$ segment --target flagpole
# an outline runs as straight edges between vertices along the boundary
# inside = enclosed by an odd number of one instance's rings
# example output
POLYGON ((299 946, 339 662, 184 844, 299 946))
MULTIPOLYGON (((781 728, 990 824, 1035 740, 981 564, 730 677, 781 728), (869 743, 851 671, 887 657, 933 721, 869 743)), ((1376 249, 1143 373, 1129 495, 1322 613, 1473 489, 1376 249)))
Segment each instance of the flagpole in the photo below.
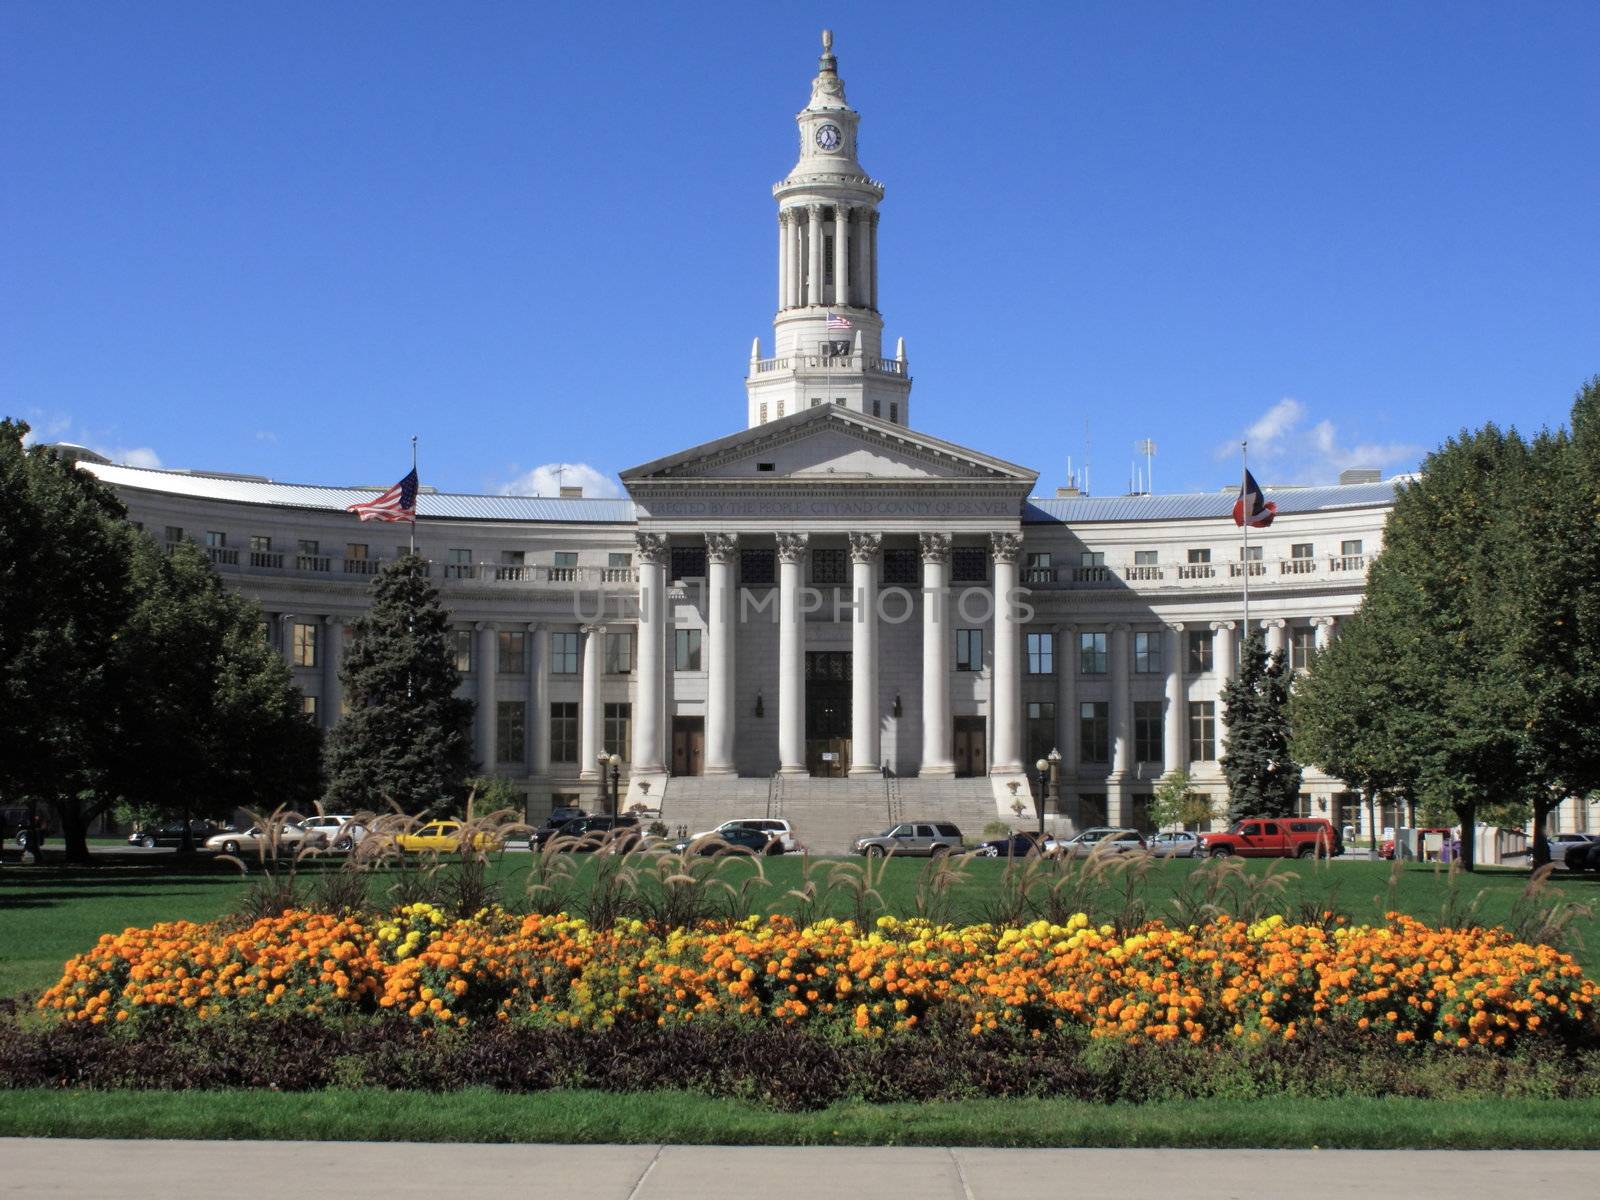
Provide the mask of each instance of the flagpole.
MULTIPOLYGON (((409 551, 411 555, 415 555, 415 539, 416 527, 415 504, 414 500, 412 516, 410 520, 410 540, 409 551)), ((412 435, 411 440, 413 455, 413 472, 417 471, 417 453, 418 439, 416 435, 412 435)), ((418 489, 420 492, 420 480, 418 489)))
POLYGON ((1244 481, 1248 478, 1247 459, 1247 441, 1241 441, 1241 503, 1245 504, 1244 519, 1241 525, 1243 536, 1242 563, 1243 575, 1243 626, 1240 637, 1247 640, 1250 632, 1249 617, 1249 588, 1250 568, 1248 535, 1251 517, 1248 507, 1249 498, 1247 485, 1244 481))

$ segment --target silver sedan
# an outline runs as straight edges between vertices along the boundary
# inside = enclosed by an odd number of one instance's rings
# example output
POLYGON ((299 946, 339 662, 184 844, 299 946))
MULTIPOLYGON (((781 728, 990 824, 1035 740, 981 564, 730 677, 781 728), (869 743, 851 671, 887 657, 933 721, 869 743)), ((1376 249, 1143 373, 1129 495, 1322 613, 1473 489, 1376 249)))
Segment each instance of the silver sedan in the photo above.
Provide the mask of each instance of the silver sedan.
POLYGON ((1194 857, 1198 854, 1199 840, 1197 834, 1186 831, 1159 832, 1148 840, 1148 850, 1154 855, 1161 857, 1194 857))

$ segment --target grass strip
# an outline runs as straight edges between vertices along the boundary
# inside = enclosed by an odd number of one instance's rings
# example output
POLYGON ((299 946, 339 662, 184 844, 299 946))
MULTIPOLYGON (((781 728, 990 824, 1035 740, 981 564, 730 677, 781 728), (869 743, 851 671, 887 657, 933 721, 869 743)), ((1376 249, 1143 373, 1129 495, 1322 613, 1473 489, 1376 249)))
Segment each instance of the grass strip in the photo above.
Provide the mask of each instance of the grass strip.
POLYGON ((310 1129, 321 1139, 363 1141, 985 1146, 998 1147, 1336 1148, 1363 1149, 1600 1149, 1600 1100, 1283 1099, 1100 1105, 1074 1100, 1039 1099, 876 1105, 852 1101, 808 1113, 778 1112, 749 1103, 678 1092, 616 1093, 565 1090, 514 1096, 476 1088, 448 1094, 336 1089, 310 1093, 232 1092, 71 1091, 32 1089, 0 1092, 0 1136, 303 1140, 310 1129))

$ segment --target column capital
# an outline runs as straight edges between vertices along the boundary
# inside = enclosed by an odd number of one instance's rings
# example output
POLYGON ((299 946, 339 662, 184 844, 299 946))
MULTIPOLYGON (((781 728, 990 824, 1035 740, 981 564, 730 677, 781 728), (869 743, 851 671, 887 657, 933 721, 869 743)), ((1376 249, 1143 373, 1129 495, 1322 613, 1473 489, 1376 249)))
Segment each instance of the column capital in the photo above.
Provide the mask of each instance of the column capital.
POLYGON ((664 534, 639 532, 635 534, 636 552, 642 562, 653 565, 665 565, 670 555, 670 538, 664 534))
POLYGON ((1023 538, 1021 532, 991 532, 989 537, 992 556, 996 561, 1015 562, 1019 560, 1022 552, 1023 538))
POLYGON ((1058 624, 1053 627, 1054 631, 1058 636, 1069 637, 1074 636, 1078 631, 1078 625, 1074 623, 1068 623, 1064 624, 1058 624))
POLYGON ((280 622, 285 624, 292 623, 296 618, 296 614, 292 612, 280 612, 277 618, 280 622))
POLYGON ((528 633, 537 633, 543 631, 546 627, 544 622, 533 621, 524 623, 528 633))
POLYGON ((819 202, 805 204, 806 211, 810 220, 820 222, 822 218, 825 207, 826 206, 819 202))
POLYGON ((327 614, 321 617, 322 623, 331 626, 345 624, 346 619, 341 615, 331 614, 327 614))
POLYGON ((803 560, 809 544, 809 533, 779 532, 776 537, 779 560, 786 563, 797 563, 803 560))
POLYGON ((478 632, 495 631, 497 627, 494 622, 482 621, 473 623, 473 629, 478 632))
POLYGON ((848 535, 852 561, 858 563, 869 563, 877 561, 881 553, 883 534, 874 532, 850 532, 848 535))
POLYGON ((1262 629, 1282 629, 1287 627, 1287 621, 1283 618, 1268 618, 1262 620, 1260 623, 1262 629))
POLYGON ((1337 618, 1330 616, 1317 616, 1311 618, 1309 623, 1314 627, 1331 627, 1336 624, 1337 618))
POLYGON ((1108 632, 1125 634, 1129 632, 1131 628, 1130 624, 1126 622, 1111 622, 1106 625, 1108 632))
POLYGON ((1214 631, 1232 631, 1237 627, 1235 621, 1214 621, 1210 623, 1210 628, 1214 631))
POLYGON ((948 563, 951 557, 952 537, 949 533, 935 532, 924 532, 919 534, 921 556, 924 562, 941 563, 948 563))
POLYGON ((1178 633, 1183 632, 1186 628, 1186 623, 1181 622, 1164 622, 1164 628, 1168 631, 1178 633))
POLYGON ((705 538, 709 562, 720 563, 730 562, 737 551, 739 537, 737 533, 720 532, 716 533, 707 532, 705 538))
POLYGON ((793 220, 794 209, 789 208, 780 208, 777 212, 777 218, 780 226, 785 227, 789 226, 793 220))
POLYGON ((607 631, 607 625, 603 624, 587 624, 580 626, 580 631, 586 635, 604 635, 607 631))

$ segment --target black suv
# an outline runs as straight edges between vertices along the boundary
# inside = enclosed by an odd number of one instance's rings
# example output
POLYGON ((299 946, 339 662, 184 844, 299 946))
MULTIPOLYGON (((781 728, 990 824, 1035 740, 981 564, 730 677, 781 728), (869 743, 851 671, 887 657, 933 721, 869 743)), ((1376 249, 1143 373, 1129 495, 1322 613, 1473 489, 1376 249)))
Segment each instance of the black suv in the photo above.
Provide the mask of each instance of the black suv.
POLYGON ((534 848, 544 847, 553 837, 582 839, 574 849, 595 850, 614 830, 630 836, 619 836, 613 847, 629 851, 640 842, 639 821, 636 816, 624 814, 617 817, 606 815, 583 816, 571 819, 554 828, 548 827, 537 830, 534 835, 534 848))
MULTIPOLYGON (((155 848, 159 846, 181 847, 184 842, 185 831, 183 822, 179 821, 137 828, 128 837, 128 844, 148 848, 155 848)), ((210 837, 224 830, 211 821, 195 820, 189 823, 191 846, 199 847, 210 837)))

